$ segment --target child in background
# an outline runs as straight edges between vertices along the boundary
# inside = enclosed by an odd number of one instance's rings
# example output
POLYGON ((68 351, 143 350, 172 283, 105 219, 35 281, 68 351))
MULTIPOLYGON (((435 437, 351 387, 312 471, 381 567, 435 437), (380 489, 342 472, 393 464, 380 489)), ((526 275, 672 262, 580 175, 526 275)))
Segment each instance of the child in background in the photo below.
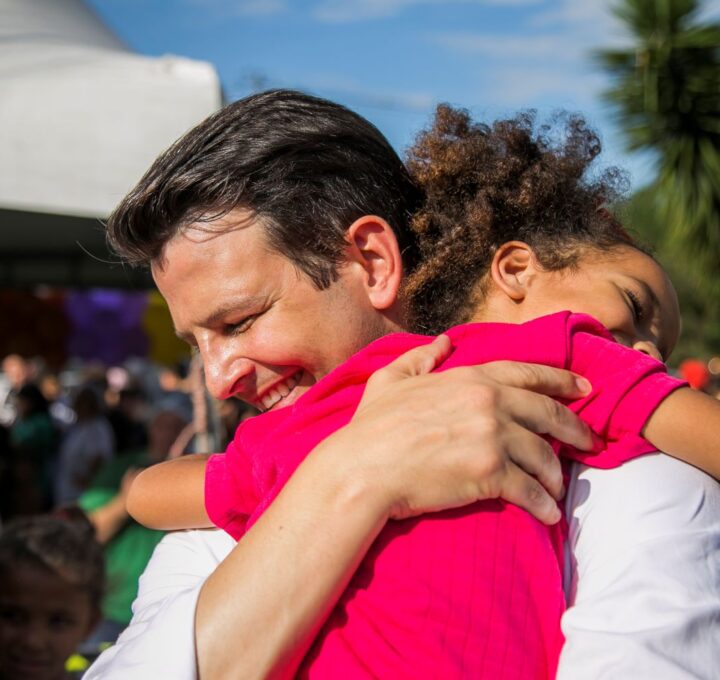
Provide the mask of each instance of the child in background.
MULTIPOLYGON (((533 138, 532 120, 525 115, 487 127, 473 124, 465 113, 441 106, 433 127, 421 136, 411 151, 410 168, 427 195, 426 207, 413 219, 425 258, 404 289, 412 326, 434 333, 457 323, 476 322, 452 328, 436 347, 437 370, 504 359, 519 360, 567 368, 589 379, 594 391, 569 406, 603 439, 596 453, 586 454, 565 448, 559 453, 596 467, 614 467, 631 458, 660 449, 718 473, 718 462, 712 458, 720 427, 720 406, 669 378, 661 361, 669 355, 680 331, 676 296, 665 273, 602 206, 617 198, 612 172, 591 183, 584 177, 600 146, 581 119, 570 119, 564 141, 557 147, 543 134, 533 138)), ((562 641, 559 623, 564 607, 561 573, 562 527, 545 527, 520 509, 499 501, 483 501, 473 506, 388 524, 368 552, 300 667, 301 678, 348 678, 553 678, 562 641)), ((205 485, 205 507, 195 507, 195 526, 206 526, 209 519, 238 539, 262 514, 306 455, 325 438, 352 419, 370 375, 410 349, 432 342, 430 337, 396 334, 377 340, 319 382, 285 410, 280 400, 270 411, 241 425, 226 455, 163 464, 140 475, 130 504, 135 517, 158 528, 178 528, 177 516, 188 516, 189 495, 177 493, 180 484, 205 485)))
POLYGON ((36 516, 10 522, 0 533, 0 680, 60 680, 71 677, 66 671, 66 662, 100 619, 100 604, 104 587, 104 566, 101 546, 94 540, 92 528, 85 522, 65 520, 49 516, 36 516))

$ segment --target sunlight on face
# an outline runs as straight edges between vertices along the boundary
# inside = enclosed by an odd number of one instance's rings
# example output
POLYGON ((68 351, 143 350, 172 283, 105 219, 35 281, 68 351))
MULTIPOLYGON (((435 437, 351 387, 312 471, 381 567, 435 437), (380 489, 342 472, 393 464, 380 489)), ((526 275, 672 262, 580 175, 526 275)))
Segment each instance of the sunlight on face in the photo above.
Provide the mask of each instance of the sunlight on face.
POLYGON ((576 267, 552 272, 539 272, 539 281, 528 300, 528 309, 535 317, 563 310, 588 314, 602 323, 620 343, 651 355, 661 360, 667 360, 677 341, 680 331, 680 312, 676 293, 667 275, 654 259, 634 248, 621 246, 602 253, 590 251, 583 256, 576 267))

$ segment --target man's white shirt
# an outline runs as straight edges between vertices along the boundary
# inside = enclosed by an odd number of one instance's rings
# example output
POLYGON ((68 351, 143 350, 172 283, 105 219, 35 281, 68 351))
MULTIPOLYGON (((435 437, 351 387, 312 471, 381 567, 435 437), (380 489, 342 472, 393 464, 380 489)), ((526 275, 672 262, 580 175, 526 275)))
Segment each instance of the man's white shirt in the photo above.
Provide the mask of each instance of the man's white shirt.
MULTIPOLYGON (((661 454, 650 454, 612 470, 594 470, 577 464, 573 469, 567 500, 569 527, 568 556, 565 582, 570 606, 562 621, 566 641, 557 675, 560 680, 640 679, 665 680, 720 677, 720 485, 701 471, 661 454)), ((160 542, 140 581, 132 622, 113 647, 104 652, 85 676, 85 680, 156 679, 193 680, 197 677, 194 641, 194 613, 201 585, 236 543, 220 530, 173 532, 160 542)))

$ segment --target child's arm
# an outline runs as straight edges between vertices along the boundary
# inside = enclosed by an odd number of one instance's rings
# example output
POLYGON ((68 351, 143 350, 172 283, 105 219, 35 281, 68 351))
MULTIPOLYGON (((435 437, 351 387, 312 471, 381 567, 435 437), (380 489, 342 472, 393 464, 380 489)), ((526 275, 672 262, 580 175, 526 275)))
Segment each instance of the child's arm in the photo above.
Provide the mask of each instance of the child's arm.
POLYGON ((720 401, 708 395, 689 388, 681 388, 676 390, 660 403, 646 424, 641 434, 660 450, 695 466, 720 480, 720 401))
POLYGON ((138 522, 149 528, 164 530, 172 530, 213 527, 213 525, 206 512, 204 500, 205 468, 210 454, 194 454, 156 464, 144 470, 134 479, 127 498, 127 511, 138 522))

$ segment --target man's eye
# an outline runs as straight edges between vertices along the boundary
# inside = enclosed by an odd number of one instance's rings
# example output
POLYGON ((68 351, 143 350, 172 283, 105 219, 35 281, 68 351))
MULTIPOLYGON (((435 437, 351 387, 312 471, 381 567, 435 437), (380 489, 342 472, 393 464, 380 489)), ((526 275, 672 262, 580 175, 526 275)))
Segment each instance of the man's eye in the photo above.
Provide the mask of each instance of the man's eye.
POLYGON ((225 331, 227 335, 237 335, 242 333, 248 330, 252 325, 252 324, 259 315, 252 315, 247 317, 236 323, 226 324, 225 331))
POLYGON ((626 289, 626 294, 630 302, 632 309, 634 318, 637 323, 639 323, 643 321, 645 315, 643 307, 639 297, 633 290, 626 289))

